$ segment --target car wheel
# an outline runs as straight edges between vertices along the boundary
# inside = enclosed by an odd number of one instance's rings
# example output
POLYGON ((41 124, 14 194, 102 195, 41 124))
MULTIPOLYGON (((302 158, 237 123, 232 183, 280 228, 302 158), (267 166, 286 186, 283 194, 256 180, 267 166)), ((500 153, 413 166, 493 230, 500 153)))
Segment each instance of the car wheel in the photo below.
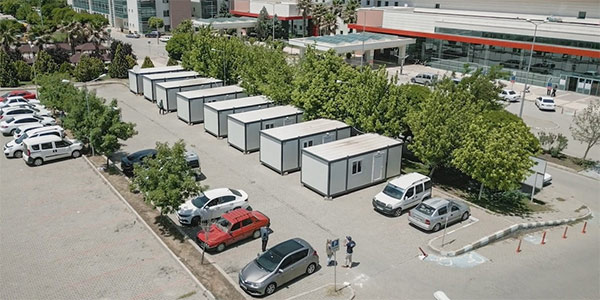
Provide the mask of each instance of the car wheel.
POLYGON ((253 232, 253 238, 256 239, 260 237, 261 235, 260 230, 257 230, 253 232))
POLYGON ((463 213, 461 220, 464 221, 468 219, 469 217, 469 212, 464 212, 466 213, 463 213))
POLYGON ((78 158, 80 155, 81 157, 81 155, 80 151, 76 150, 72 152, 72 157, 74 158, 78 158))
POLYGON ((194 226, 198 226, 198 225, 200 222, 200 217, 196 216, 197 217, 193 217, 191 221, 191 225, 194 226))
POLYGON ((43 164, 43 160, 40 158, 36 158, 34 161, 34 165, 37 166, 41 166, 43 164))
POLYGON ((402 214, 402 208, 397 208, 399 209, 394 210, 393 215, 396 217, 400 217, 402 214))
POLYGON ((225 250, 226 247, 224 243, 222 243, 218 245, 217 248, 216 247, 217 252, 223 252, 221 251, 225 250))
POLYGON ((18 150, 19 151, 15 151, 13 155, 15 158, 22 158, 22 153, 23 155, 22 151, 18 150))
POLYGON ((316 264, 315 263, 311 263, 311 265, 310 263, 306 270, 306 274, 310 275, 315 272, 316 268, 316 264))
POLYGON ((275 283, 271 283, 266 287, 265 292, 266 295, 270 295, 274 293, 276 289, 276 285, 275 283))
POLYGON ((441 227, 441 226, 439 223, 434 226, 432 231, 435 232, 439 231, 441 227))
POLYGON ((236 210, 242 208, 240 207, 236 207, 232 210, 236 210))
POLYGON ((10 136, 14 136, 15 131, 16 133, 16 127, 14 130, 13 128, 10 132, 10 136))
POLYGON ((411 79, 411 81, 410 79, 411 83, 415 83, 415 79, 411 79))

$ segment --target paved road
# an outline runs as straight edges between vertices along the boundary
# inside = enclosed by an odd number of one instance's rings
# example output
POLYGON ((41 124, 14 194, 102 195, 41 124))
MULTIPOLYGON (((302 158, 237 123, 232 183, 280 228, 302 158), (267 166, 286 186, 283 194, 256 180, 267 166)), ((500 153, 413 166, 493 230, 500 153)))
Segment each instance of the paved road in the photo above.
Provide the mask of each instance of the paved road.
POLYGON ((155 65, 156 66, 165 66, 168 60, 168 56, 165 49, 166 43, 162 42, 157 42, 157 38, 146 38, 142 36, 138 39, 129 38, 125 37, 125 34, 120 32, 118 28, 113 28, 111 33, 111 37, 115 39, 120 40, 132 44, 132 48, 138 59, 138 64, 141 66, 145 57, 149 56, 155 65))
MULTIPOLYGON (((225 187, 242 188, 250 194, 251 205, 271 217, 274 233, 271 237, 271 244, 296 236, 305 238, 321 253, 322 261, 325 238, 342 237, 350 233, 358 242, 355 258, 359 265, 351 270, 338 268, 338 280, 351 282, 356 290, 358 299, 425 298, 430 299, 435 291, 444 290, 453 298, 479 299, 484 298, 600 298, 597 287, 589 283, 600 280, 598 268, 585 268, 578 256, 586 258, 591 267, 598 261, 592 254, 600 250, 593 234, 582 236, 582 242, 570 244, 557 244, 541 257, 555 260, 537 272, 536 265, 540 263, 535 257, 524 255, 513 257, 514 249, 510 243, 489 246, 480 252, 490 261, 469 269, 444 266, 434 262, 425 262, 418 259, 418 246, 423 246, 435 235, 422 232, 408 225, 406 217, 390 218, 380 215, 371 209, 370 198, 381 189, 381 185, 368 188, 328 201, 300 186, 298 173, 281 176, 260 165, 257 153, 245 155, 227 145, 226 140, 218 140, 204 132, 202 125, 189 126, 177 119, 175 112, 161 117, 155 105, 130 93, 125 86, 111 85, 96 88, 100 96, 118 98, 125 120, 135 122, 140 133, 124 144, 124 151, 129 152, 153 146, 156 141, 175 141, 182 138, 200 154, 206 184, 212 188, 225 187), (517 296, 512 286, 527 286, 528 290, 517 296), (578 269, 578 273, 556 272, 562 265, 570 265, 565 270, 578 269), (532 270, 522 271, 523 275, 515 275, 525 265, 532 270), (567 282, 574 287, 566 287, 561 282, 567 282), (544 279, 529 279, 534 275, 544 279)), ((260 242, 255 240, 238 245, 212 257, 234 281, 240 268, 253 258, 260 249, 260 242)), ((322 267, 317 273, 287 286, 273 295, 272 299, 284 299, 318 287, 332 280, 334 271, 329 267, 322 267)), ((593 191, 598 189, 596 182, 582 182, 586 190, 593 191)))
MULTIPOLYGON (((203 290, 169 253, 136 218, 134 214, 110 190, 82 158, 59 161, 34 168, 26 166, 22 159, 8 159, 0 157, 0 272, 0 299, 174 299, 192 293, 188 299, 205 299, 201 294, 203 290)), ((9 139, 3 136, 0 141, 5 144, 9 139)))

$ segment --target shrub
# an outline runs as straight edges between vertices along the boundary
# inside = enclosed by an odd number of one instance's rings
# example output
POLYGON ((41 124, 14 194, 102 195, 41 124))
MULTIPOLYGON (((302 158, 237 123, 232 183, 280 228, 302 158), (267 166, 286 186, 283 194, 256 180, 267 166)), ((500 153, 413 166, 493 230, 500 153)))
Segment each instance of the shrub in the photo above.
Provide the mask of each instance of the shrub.
POLYGON ((28 64, 21 60, 17 60, 19 61, 12 62, 16 70, 18 80, 23 81, 30 81, 32 78, 32 69, 28 64))
POLYGON ((4 50, 0 50, 0 67, 0 83, 0 87, 13 87, 18 86, 19 83, 16 69, 10 58, 4 50))
POLYGON ((99 59, 87 56, 88 55, 83 55, 80 61, 75 68, 74 73, 75 78, 79 81, 84 82, 92 80, 100 76, 104 71, 104 63, 99 59))
POLYGON ((138 64, 137 63, 136 59, 132 56, 131 55, 127 55, 126 57, 128 68, 129 69, 133 68, 133 67, 138 64))
POLYGON ((71 63, 67 62, 63 62, 60 66, 59 71, 60 73, 64 73, 67 74, 72 75, 73 71, 74 71, 74 67, 71 63))
POLYGON ((559 157, 562 151, 567 147, 568 143, 568 139, 564 135, 560 133, 556 134, 551 132, 547 133, 542 131, 538 133, 538 137, 541 146, 545 153, 549 153, 553 157, 559 157))
POLYGON ((141 68, 150 68, 154 67, 154 65, 151 59, 147 56, 146 56, 143 63, 141 68))
POLYGON ((109 75, 113 78, 128 78, 128 63, 124 53, 120 44, 117 48, 116 52, 108 70, 109 75))
POLYGON ((167 66, 175 66, 179 64, 178 61, 172 58, 169 58, 168 63, 167 61, 167 66))

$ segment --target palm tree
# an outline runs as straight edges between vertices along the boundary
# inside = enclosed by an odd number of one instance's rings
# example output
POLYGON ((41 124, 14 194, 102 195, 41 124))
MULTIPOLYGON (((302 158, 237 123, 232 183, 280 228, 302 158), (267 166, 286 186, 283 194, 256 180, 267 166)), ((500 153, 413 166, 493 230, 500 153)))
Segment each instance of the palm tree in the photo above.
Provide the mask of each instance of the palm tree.
POLYGON ((334 15, 338 17, 340 17, 342 16, 343 8, 344 8, 342 0, 333 0, 331 4, 331 7, 334 15))
POLYGON ((17 41, 16 36, 18 33, 13 27, 9 25, 9 22, 0 22, 0 45, 7 53, 16 42, 17 41))
POLYGON ((346 4, 342 13, 342 18, 345 24, 349 24, 358 22, 357 21, 357 10, 360 6, 357 0, 349 0, 346 4))
POLYGON ((335 32, 337 28, 337 16, 335 15, 333 10, 331 10, 325 15, 323 25, 327 34, 335 33, 335 32))
POLYGON ((299 0, 297 6, 298 4, 298 10, 299 8, 302 12, 303 22, 303 37, 306 36, 306 20, 307 18, 312 12, 313 5, 311 0, 299 0))
POLYGON ((71 55, 75 54, 75 48, 78 44, 87 39, 86 32, 83 26, 78 22, 72 22, 66 25, 61 26, 60 31, 66 33, 67 37, 67 42, 69 43, 71 50, 71 55))
POLYGON ((323 28, 325 15, 329 12, 327 8, 324 4, 320 3, 316 4, 313 8, 313 24, 318 28, 319 36, 321 33, 322 26, 323 28))
POLYGON ((99 28, 89 24, 86 24, 85 29, 87 40, 89 42, 93 43, 97 52, 99 49, 99 45, 108 40, 108 32, 103 28, 99 28))

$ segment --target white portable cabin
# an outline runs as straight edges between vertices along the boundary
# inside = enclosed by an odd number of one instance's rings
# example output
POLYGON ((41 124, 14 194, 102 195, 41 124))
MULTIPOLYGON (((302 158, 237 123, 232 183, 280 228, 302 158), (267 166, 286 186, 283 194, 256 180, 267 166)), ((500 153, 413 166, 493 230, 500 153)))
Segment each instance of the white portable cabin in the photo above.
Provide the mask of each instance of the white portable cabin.
POLYGON ((155 74, 151 74, 142 76, 142 79, 144 88, 143 93, 145 98, 149 100, 154 102, 156 99, 156 84, 158 83, 172 81, 178 81, 188 79, 193 79, 199 77, 198 73, 194 71, 182 71, 178 72, 155 74))
POLYGON ((232 114, 228 116, 228 143, 235 148, 245 153, 258 150, 260 146, 259 139, 260 130, 273 128, 297 123, 301 122, 303 111, 295 107, 289 106, 277 106, 263 109, 240 113, 232 114))
POLYGON ((389 178, 399 175, 401 170, 402 142, 386 137, 375 134, 365 134, 328 143, 302 149, 301 184, 323 196, 330 198, 377 183, 383 182, 389 178))
POLYGON ((129 87, 132 92, 136 94, 143 94, 143 83, 142 78, 144 75, 164 73, 179 72, 185 69, 181 66, 168 66, 166 67, 140 68, 134 68, 128 70, 129 82, 129 87))
POLYGON ((242 88, 236 85, 225 86, 193 91, 181 92, 177 93, 177 114, 179 119, 189 124, 199 123, 204 121, 204 104, 219 101, 241 98, 247 96, 242 88))
POLYGON ((238 113, 255 110, 266 108, 273 106, 273 102, 264 96, 254 96, 252 97, 248 97, 230 100, 204 104, 204 127, 205 131, 219 138, 226 137, 228 128, 227 125, 227 119, 228 115, 238 113))
POLYGON ((310 147, 350 137, 351 135, 351 127, 341 121, 325 119, 314 120, 260 131, 260 160, 262 164, 282 174, 301 169, 301 152, 303 148, 310 147))
POLYGON ((163 108, 168 111, 177 111, 177 99, 176 95, 178 92, 191 91, 210 88, 223 86, 223 81, 218 79, 210 78, 196 78, 194 79, 189 79, 185 80, 164 82, 156 84, 156 97, 157 105, 163 104, 163 108))

